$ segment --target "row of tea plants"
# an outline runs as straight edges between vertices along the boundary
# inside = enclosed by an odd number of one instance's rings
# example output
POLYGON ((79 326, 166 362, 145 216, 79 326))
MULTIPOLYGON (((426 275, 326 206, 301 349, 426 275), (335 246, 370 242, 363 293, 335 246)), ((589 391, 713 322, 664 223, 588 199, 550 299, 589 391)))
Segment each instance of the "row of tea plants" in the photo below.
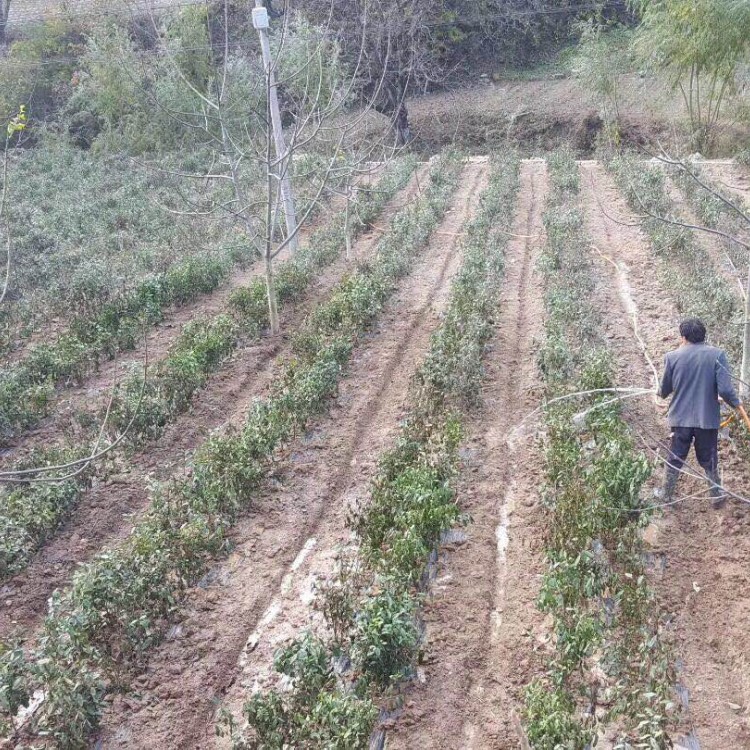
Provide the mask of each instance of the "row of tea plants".
MULTIPOLYGON (((615 732, 617 748, 665 748, 671 746, 667 732, 675 712, 669 654, 660 637, 662 627, 644 569, 641 533, 649 514, 639 511, 640 495, 653 467, 636 446, 610 392, 549 403, 545 411, 544 442, 546 473, 544 500, 546 517, 545 552, 547 566, 541 585, 538 607, 552 617, 553 637, 547 671, 527 686, 524 717, 529 743, 534 750, 555 750, 562 747, 581 748, 594 744, 604 731, 615 732)), ((579 172, 574 158, 564 151, 550 158, 551 191, 544 218, 547 240, 542 261, 546 285, 545 341, 539 358, 548 400, 569 393, 614 387, 614 364, 600 333, 602 322, 595 306, 595 287, 579 200, 579 172)))
POLYGON ((400 683, 412 675, 423 647, 419 615, 428 580, 426 569, 445 531, 462 519, 455 488, 463 409, 478 402, 484 350, 492 331, 503 273, 507 235, 492 229, 511 225, 518 187, 518 159, 513 155, 493 160, 489 186, 482 196, 476 217, 466 226, 462 266, 453 284, 448 311, 412 384, 410 410, 395 446, 382 455, 367 505, 354 510, 349 522, 358 543, 341 554, 337 571, 321 585, 315 605, 326 623, 320 632, 307 632, 278 652, 273 663, 287 687, 254 693, 244 705, 242 720, 225 713, 217 731, 231 736, 234 748, 326 747, 335 750, 353 750, 367 747, 378 716, 377 702, 397 691, 400 683))
MULTIPOLYGON (((746 242, 748 224, 742 216, 748 216, 747 208, 740 197, 731 194, 705 171, 699 162, 687 162, 686 168, 713 191, 716 195, 707 190, 686 171, 680 167, 675 167, 669 172, 694 212, 699 222, 707 228, 720 231, 746 242)), ((728 259, 739 274, 740 281, 745 282, 748 263, 748 251, 738 243, 715 236, 715 240, 720 244, 728 259)))
MULTIPOLYGON (((244 266, 257 258, 257 252, 246 238, 230 226, 222 225, 223 234, 219 237, 210 234, 209 248, 180 253, 174 250, 170 257, 147 273, 137 272, 138 248, 135 237, 150 233, 130 226, 146 219, 134 210, 121 222, 135 234, 127 241, 135 247, 125 249, 121 236, 117 247, 119 263, 131 264, 130 275, 117 281, 115 263, 105 255, 82 261, 77 273, 82 276, 81 302, 72 290, 63 297, 68 309, 67 322, 61 333, 50 336, 51 340, 29 347, 18 361, 4 367, 0 374, 0 445, 37 423, 48 411, 57 389, 77 383, 96 370, 101 363, 137 346, 146 328, 160 323, 167 308, 186 305, 215 290, 227 280, 237 266, 244 266), (89 266, 98 263, 95 274, 89 266)), ((68 228, 69 221, 57 221, 58 232, 66 231, 78 240, 78 253, 89 254, 93 248, 83 247, 86 232, 98 228, 91 241, 122 234, 112 227, 100 227, 86 210, 73 222, 75 229, 68 228)), ((104 201, 101 211, 117 223, 118 211, 127 211, 110 196, 93 202, 96 207, 104 201)), ((12 275, 17 269, 35 265, 22 254, 13 258, 12 275)), ((135 186, 146 194, 139 198, 149 206, 152 202, 147 185, 137 182, 135 186)), ((31 229, 18 234, 26 238, 32 235, 37 221, 30 217, 31 229)), ((41 257, 53 256, 61 263, 68 263, 48 248, 41 257)), ((308 195, 316 211, 320 210, 321 202, 308 195)), ((168 240, 162 230, 156 236, 163 244, 168 240)), ((188 248, 187 238, 181 238, 180 247, 188 248)), ((194 228, 193 238, 205 235, 194 228)), ((47 302, 46 307, 54 311, 55 306, 47 302)), ((133 187, 127 186, 130 200, 133 187)), ((155 221, 147 211, 148 221, 155 221)), ((300 211, 306 210, 303 200, 300 211)), ((175 225, 174 216, 168 224, 175 225)), ((76 155, 73 160, 86 158, 76 155)))
MULTIPOLYGON (((165 359, 152 367, 145 382, 140 371, 125 382, 111 404, 108 426, 113 438, 127 430, 127 443, 132 446, 157 438, 169 422, 188 409, 195 395, 243 339, 257 337, 269 324, 264 282, 258 278, 250 286, 236 290, 230 299, 231 314, 221 314, 192 321, 185 326, 165 359)), ((0 580, 22 569, 40 546, 50 537, 69 514, 88 486, 92 472, 108 471, 107 463, 59 483, 24 484, 0 495, 0 580)), ((276 279, 279 301, 282 306, 302 299, 319 272, 343 252, 346 242, 344 218, 337 216, 315 232, 293 258, 280 264, 276 279)), ((417 163, 413 157, 405 157, 390 164, 372 191, 362 191, 357 219, 349 228, 354 235, 361 233, 375 220, 390 199, 407 183, 417 163)), ((99 431, 98 426, 88 440, 78 441, 75 450, 62 451, 58 448, 32 452, 17 468, 65 464, 60 454, 81 458, 94 453, 99 431)))
POLYGON ((97 727, 106 693, 124 688, 131 667, 142 661, 150 648, 159 642, 186 588, 199 580, 215 557, 227 549, 229 532, 240 513, 247 512, 275 454, 306 428, 312 418, 324 410, 334 393, 358 338, 377 317, 399 279, 409 273, 449 203, 462 169, 462 157, 450 152, 439 158, 430 169, 429 184, 421 196, 398 213, 379 243, 375 260, 356 269, 334 289, 328 300, 317 307, 294 340, 294 358, 281 369, 270 396, 253 404, 242 429, 217 433, 203 444, 191 460, 190 473, 154 488, 152 505, 136 524, 125 543, 101 553, 77 572, 69 590, 54 594, 42 632, 24 660, 19 660, 17 648, 7 647, 0 663, 0 694, 16 696, 4 712, 8 723, 30 695, 41 690, 45 698, 23 730, 24 740, 49 738, 62 748, 86 748, 88 735, 97 727))

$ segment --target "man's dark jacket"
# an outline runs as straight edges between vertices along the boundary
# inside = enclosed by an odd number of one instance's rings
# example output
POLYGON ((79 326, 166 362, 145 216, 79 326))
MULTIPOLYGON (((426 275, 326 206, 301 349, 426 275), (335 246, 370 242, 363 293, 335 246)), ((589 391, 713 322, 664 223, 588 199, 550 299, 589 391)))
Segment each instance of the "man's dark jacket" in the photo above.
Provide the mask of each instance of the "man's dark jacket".
POLYGON ((669 409, 669 424, 673 427, 688 427, 704 429, 718 429, 720 425, 720 409, 718 401, 719 396, 729 405, 735 408, 741 403, 733 385, 726 354, 720 349, 703 343, 701 344, 686 344, 666 355, 664 372, 659 393, 663 399, 674 393, 669 409))

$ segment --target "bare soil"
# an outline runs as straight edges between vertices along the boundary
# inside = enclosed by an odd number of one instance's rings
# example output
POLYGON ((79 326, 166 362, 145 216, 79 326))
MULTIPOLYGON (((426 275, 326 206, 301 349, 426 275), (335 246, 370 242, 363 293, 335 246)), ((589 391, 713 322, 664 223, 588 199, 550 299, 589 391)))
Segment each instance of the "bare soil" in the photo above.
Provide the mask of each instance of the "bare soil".
POLYGON ((137 679, 138 693, 117 700, 105 719, 99 747, 205 748, 213 742, 215 708, 227 698, 230 707, 240 703, 257 670, 268 670, 275 645, 308 622, 311 582, 329 569, 336 549, 349 538, 345 522, 349 499, 364 494, 375 470, 377 457, 396 433, 404 408, 410 380, 447 303, 451 280, 460 265, 459 242, 461 228, 474 210, 478 193, 488 178, 485 161, 469 163, 449 211, 425 254, 389 304, 377 329, 357 352, 331 411, 280 464, 275 480, 259 498, 254 513, 239 524, 233 537, 237 546, 230 558, 213 570, 189 596, 184 618, 171 630, 171 636, 155 654, 144 674, 137 679))
MULTIPOLYGON (((685 709, 675 742, 687 745, 691 734, 703 750, 728 750, 750 747, 750 724, 746 714, 750 699, 750 684, 746 662, 749 644, 750 603, 745 595, 750 581, 750 545, 748 508, 731 502, 721 511, 712 510, 703 480, 683 477, 678 491, 685 501, 663 512, 644 533, 652 566, 650 575, 666 624, 665 634, 673 645, 678 684, 685 709)), ((619 382, 623 385, 649 385, 653 380, 649 359, 659 367, 664 354, 677 345, 676 323, 680 320, 669 292, 659 286, 656 262, 648 243, 637 227, 624 226, 604 216, 599 202, 626 224, 636 220, 600 164, 582 163, 583 191, 588 233, 600 252, 620 267, 616 270, 610 261, 601 257, 598 266, 605 297, 612 303, 603 308, 607 337, 611 339, 619 365, 619 382), (644 348, 639 347, 630 322, 628 297, 634 304, 644 348)), ((626 408, 626 417, 644 449, 650 454, 663 449, 669 433, 665 418, 647 398, 626 408)), ((750 471, 733 446, 724 444, 721 450, 725 486, 745 495, 750 484, 750 471)))
POLYGON ((521 691, 537 667, 533 653, 535 638, 544 631, 535 603, 542 566, 542 521, 539 493, 542 464, 538 449, 515 427, 540 404, 540 384, 536 364, 536 350, 543 328, 542 284, 536 266, 543 239, 542 211, 547 189, 546 162, 533 160, 522 163, 520 202, 511 232, 519 236, 508 243, 506 279, 499 303, 500 315, 487 360, 486 382, 481 410, 471 424, 459 501, 472 518, 465 542, 443 548, 437 580, 425 611, 426 629, 425 659, 418 681, 407 688, 404 709, 387 730, 387 748, 461 749, 516 748, 521 740, 517 730, 521 691))
MULTIPOLYGON (((357 261, 365 260, 373 255, 380 233, 374 229, 354 243, 352 260, 348 261, 342 256, 319 276, 305 302, 281 312, 282 335, 250 342, 236 350, 196 397, 190 411, 178 417, 158 440, 132 455, 118 457, 118 470, 103 482, 97 482, 84 494, 69 520, 37 554, 29 566, 0 587, 0 639, 14 632, 26 633, 35 628, 45 613, 47 600, 55 589, 66 585, 79 564, 88 560, 102 548, 112 546, 129 534, 138 515, 149 503, 148 483, 153 479, 165 480, 183 468, 192 451, 214 430, 229 422, 240 422, 253 399, 264 395, 270 387, 281 360, 291 353, 291 338, 313 306, 323 299, 357 261)), ((417 194, 426 172, 424 168, 417 171, 407 186, 384 210, 381 220, 384 224, 417 194)), ((89 398, 96 398, 95 384, 89 384, 89 398)))

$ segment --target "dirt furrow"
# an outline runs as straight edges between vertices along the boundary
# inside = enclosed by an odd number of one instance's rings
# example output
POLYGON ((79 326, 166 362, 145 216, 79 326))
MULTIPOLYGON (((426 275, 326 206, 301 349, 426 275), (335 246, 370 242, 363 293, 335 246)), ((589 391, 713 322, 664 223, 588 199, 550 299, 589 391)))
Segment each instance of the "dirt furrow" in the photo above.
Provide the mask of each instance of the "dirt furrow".
MULTIPOLYGON (((750 703, 750 681, 746 662, 750 644, 750 603, 736 594, 747 590, 750 579, 750 539, 746 509, 730 503, 723 511, 713 511, 702 481, 683 478, 678 493, 685 501, 664 511, 645 532, 651 566, 651 580, 668 625, 668 636, 674 645, 679 693, 685 707, 674 741, 703 750, 730 750, 750 746, 750 726, 744 712, 750 703)), ((598 201, 626 223, 633 222, 633 216, 608 174, 597 163, 583 162, 581 170, 588 233, 600 254, 597 266, 606 333, 618 358, 620 385, 652 386, 654 378, 651 362, 660 370, 664 353, 677 345, 679 316, 670 295, 659 285, 656 259, 638 228, 617 223, 603 215, 598 201), (640 343, 632 328, 633 313, 637 319, 640 343)), ((644 449, 651 454, 663 448, 669 432, 666 420, 651 399, 630 402, 624 413, 644 449)), ((748 471, 731 446, 721 446, 725 485, 746 495, 750 484, 748 471)), ((660 481, 659 471, 652 484, 660 481)))
POLYGON ((332 410, 280 465, 275 479, 258 500, 255 512, 238 524, 234 537, 237 546, 230 558, 212 571, 190 595, 184 619, 172 629, 169 637, 137 680, 138 693, 118 700, 105 718, 101 748, 205 748, 213 742, 215 709, 230 691, 230 701, 241 701, 245 682, 252 677, 251 663, 267 663, 279 633, 288 633, 286 625, 303 626, 307 618, 309 599, 301 603, 294 594, 309 591, 308 583, 331 564, 331 553, 348 538, 345 521, 349 499, 366 492, 378 455, 395 434, 404 411, 409 382, 446 305, 451 279, 458 269, 460 230, 474 208, 479 190, 486 184, 488 168, 485 162, 473 161, 466 168, 451 208, 422 259, 388 304, 380 325, 356 353, 332 410), (238 662, 249 639, 256 645, 242 665, 238 662))
MULTIPOLYGON (((167 479, 184 465, 188 456, 211 431, 228 422, 241 422, 252 400, 266 393, 278 368, 278 361, 291 353, 291 337, 312 307, 324 298, 356 261, 371 258, 381 235, 373 230, 354 243, 352 260, 348 261, 342 256, 319 276, 305 303, 284 311, 281 316, 282 336, 266 338, 238 349, 195 398, 193 408, 175 420, 159 439, 127 459, 123 473, 114 475, 103 483, 96 483, 84 496, 70 519, 38 553, 29 566, 0 587, 0 639, 16 632, 27 632, 36 626, 45 613, 47 600, 55 589, 66 585, 79 564, 88 560, 103 547, 110 546, 130 533, 136 515, 145 508, 149 500, 148 485, 151 479, 167 479)), ((415 196, 424 173, 420 169, 411 182, 389 205, 383 214, 382 223, 388 222, 399 209, 415 196)))
POLYGON ((500 317, 487 359, 483 406, 472 426, 467 446, 459 502, 472 519, 465 542, 454 543, 443 550, 436 585, 426 608, 426 656, 417 681, 407 691, 404 710, 387 731, 388 749, 513 748, 520 746, 516 728, 519 693, 528 678, 533 644, 529 634, 541 622, 535 604, 542 561, 539 494, 542 465, 537 450, 513 427, 538 405, 540 385, 536 365, 536 348, 543 326, 543 292, 536 265, 543 239, 542 210, 547 189, 546 164, 540 160, 522 161, 519 207, 512 231, 518 236, 510 240, 506 254, 506 277, 500 301, 500 317))

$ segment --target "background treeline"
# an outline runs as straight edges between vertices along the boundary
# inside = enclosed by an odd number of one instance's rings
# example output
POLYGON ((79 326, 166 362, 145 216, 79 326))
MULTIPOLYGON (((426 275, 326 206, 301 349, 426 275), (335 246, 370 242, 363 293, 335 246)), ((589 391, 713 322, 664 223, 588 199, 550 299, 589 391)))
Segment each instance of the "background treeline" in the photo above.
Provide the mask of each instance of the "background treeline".
MULTIPOLYGON (((23 103, 30 115, 30 126, 19 136, 31 144, 41 121, 66 129, 75 144, 86 149, 95 142, 138 152, 175 147, 195 133, 189 121, 175 127, 174 111, 201 115, 201 106, 190 86, 202 90, 228 49, 235 67, 246 67, 246 77, 258 76, 260 52, 250 13, 251 3, 234 0, 162 10, 157 17, 135 10, 60 13, 44 21, 20 23, 10 29, 0 51, 0 117, 7 122, 23 103)), ((310 35, 305 41, 305 25, 314 25, 339 47, 340 60, 357 79, 351 102, 372 100, 377 110, 394 119, 397 133, 403 140, 409 137, 405 96, 469 80, 499 64, 522 66, 543 60, 579 36, 575 25, 586 18, 629 23, 634 19, 625 0, 563 0, 307 0, 295 4, 295 11, 283 11, 280 1, 268 2, 277 29, 282 11, 297 29, 293 39, 284 39, 285 55, 279 58, 285 117, 293 117, 294 95, 284 83, 285 74, 299 68, 310 51, 310 35)))

